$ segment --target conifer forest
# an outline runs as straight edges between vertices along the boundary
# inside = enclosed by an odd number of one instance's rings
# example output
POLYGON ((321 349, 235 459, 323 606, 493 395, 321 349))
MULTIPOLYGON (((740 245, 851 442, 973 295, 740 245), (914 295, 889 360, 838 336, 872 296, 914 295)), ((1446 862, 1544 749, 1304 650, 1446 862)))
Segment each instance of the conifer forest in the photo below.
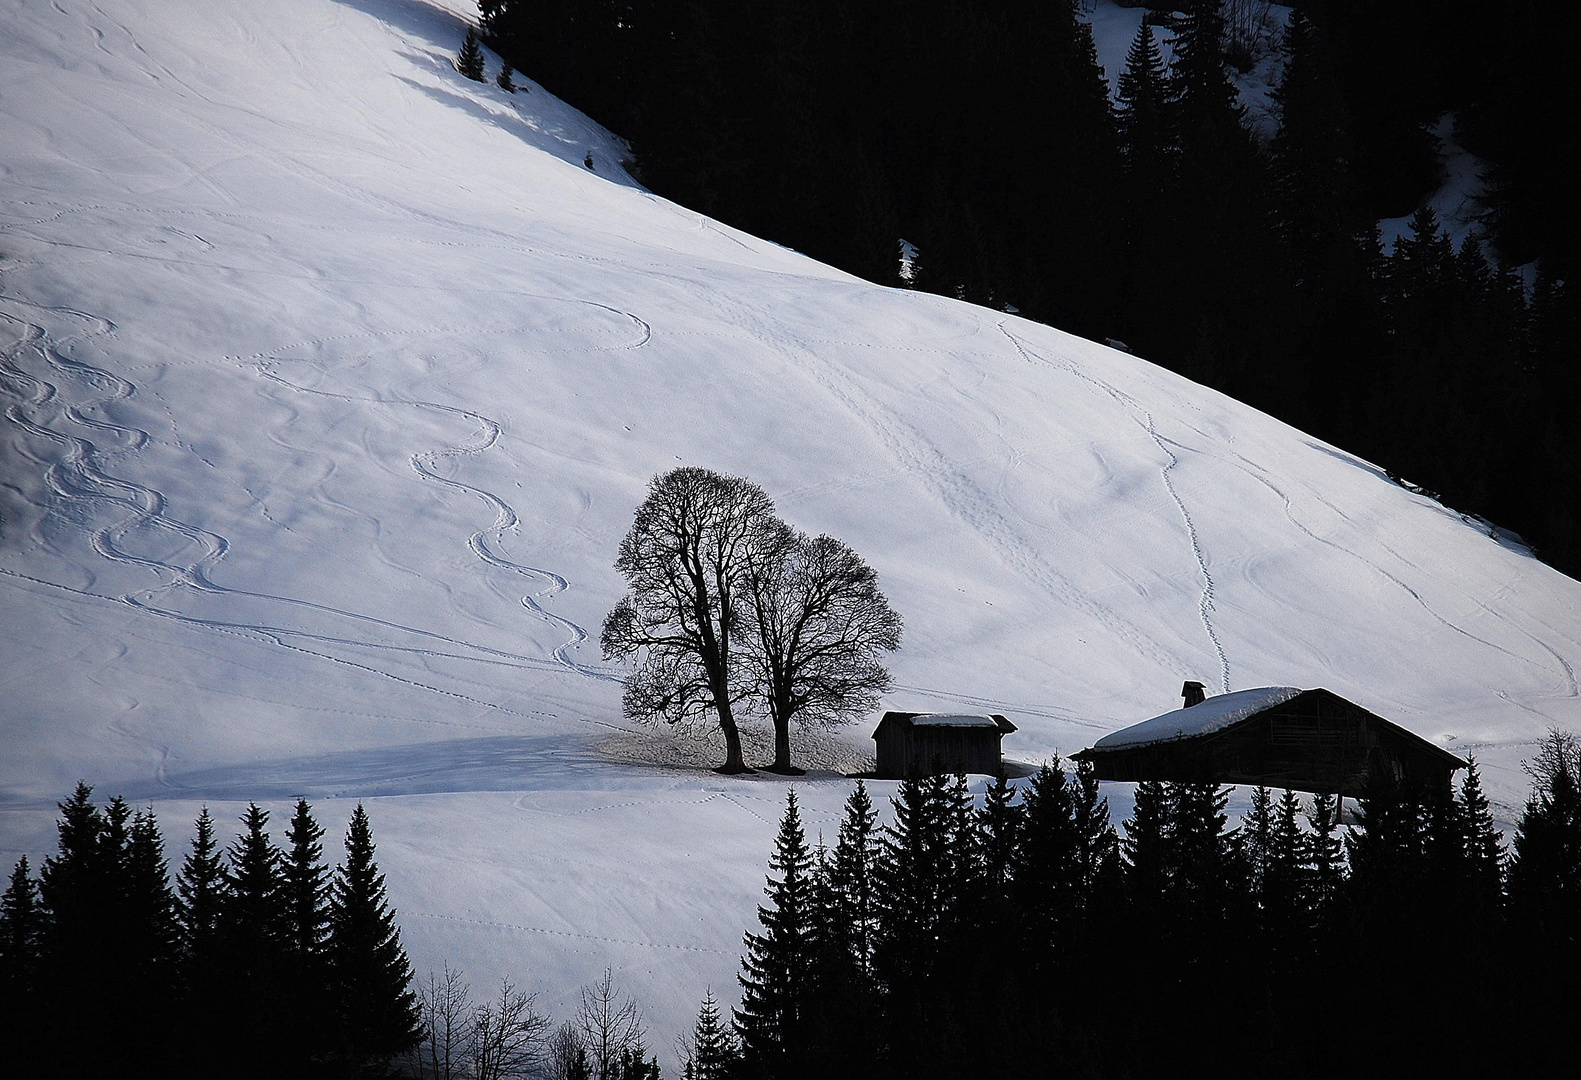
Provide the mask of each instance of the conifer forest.
POLYGON ((515 66, 630 140, 639 174, 658 194, 877 282, 912 286, 1012 311, 1100 341, 1108 339, 1368 459, 1453 508, 1522 534, 1548 562, 1572 575, 1581 570, 1581 425, 1577 425, 1576 207, 1563 162, 1575 157, 1577 94, 1567 50, 1579 30, 1573 5, 1521 5, 1496 13, 1464 3, 1338 0, 1296 5, 1282 33, 1275 131, 1255 134, 1230 77, 1250 61, 1228 29, 1226 0, 1190 0, 1153 7, 1113 88, 1106 85, 1080 3, 784 0, 771 4, 637 0, 480 0, 485 36, 515 66), (1481 210, 1487 241, 1453 246, 1424 202, 1437 184, 1433 123, 1452 112, 1461 143, 1491 165, 1481 210), (1408 235, 1386 255, 1375 223, 1415 212, 1408 235), (918 253, 901 280, 897 237, 918 253))
MULTIPOLYGON (((1141 782, 1119 831, 1089 764, 1068 772, 1057 758, 1017 785, 1000 776, 975 797, 960 775, 901 781, 885 816, 858 780, 833 837, 807 835, 792 788, 769 859, 765 901, 742 945, 739 1006, 726 1013, 709 987, 692 1030, 676 1037, 684 1080, 1014 1075, 1088 1077, 1193 1075, 1231 1066, 1268 1077, 1564 1075, 1576 1059, 1581 910, 1581 742, 1555 730, 1528 766, 1533 788, 1508 845, 1494 826, 1475 761, 1450 790, 1417 790, 1375 781, 1347 814, 1335 798, 1255 789, 1250 812, 1232 829, 1224 812, 1229 791, 1211 784, 1141 782), (1102 973, 1124 976, 1125 994, 1094 991, 1102 973)), ((347 829, 345 863, 328 871, 310 805, 297 802, 282 849, 268 837, 268 811, 250 805, 237 838, 223 851, 205 809, 172 885, 155 817, 116 798, 99 808, 82 784, 59 808, 59 849, 34 875, 24 856, 14 867, 0 907, 0 996, 8 1060, 21 1076, 402 1076, 456 1080, 658 1080, 638 1005, 605 973, 559 1029, 508 979, 496 999, 474 1002, 459 970, 415 981, 377 868, 368 816, 359 804, 347 829)))

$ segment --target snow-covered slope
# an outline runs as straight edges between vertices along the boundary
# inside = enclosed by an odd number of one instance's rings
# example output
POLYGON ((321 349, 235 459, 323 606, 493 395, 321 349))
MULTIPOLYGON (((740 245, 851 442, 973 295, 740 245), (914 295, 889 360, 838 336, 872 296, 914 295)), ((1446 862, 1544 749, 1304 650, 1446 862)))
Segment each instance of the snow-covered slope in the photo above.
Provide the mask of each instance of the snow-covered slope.
MULTIPOLYGON (((1518 763, 1549 724, 1580 725, 1581 586, 1347 454, 1140 360, 983 308, 869 285, 652 196, 621 172, 619 141, 535 87, 514 97, 454 73, 460 15, 422 0, 0 0, 0 846, 7 861, 52 845, 53 804, 77 778, 154 805, 177 841, 203 801, 228 818, 246 801, 310 797, 333 829, 365 798, 417 968, 458 962, 481 984, 509 971, 558 1011, 606 965, 645 1001, 660 1044, 688 1020, 706 984, 729 1000, 741 931, 752 917, 784 784, 764 778, 728 780, 683 764, 686 746, 647 747, 620 718, 618 677, 588 640, 622 589, 610 561, 651 474, 684 461, 754 477, 795 525, 844 537, 873 563, 908 629, 888 707, 1004 712, 1018 725, 1006 752, 1032 761, 1171 708, 1186 677, 1219 691, 1264 685, 1325 686, 1460 753, 1476 752, 1506 816, 1525 791, 1518 763)), ((807 820, 829 833, 849 784, 829 771, 800 783, 807 820)), ((805 747, 828 765, 871 752, 866 729, 805 747)))

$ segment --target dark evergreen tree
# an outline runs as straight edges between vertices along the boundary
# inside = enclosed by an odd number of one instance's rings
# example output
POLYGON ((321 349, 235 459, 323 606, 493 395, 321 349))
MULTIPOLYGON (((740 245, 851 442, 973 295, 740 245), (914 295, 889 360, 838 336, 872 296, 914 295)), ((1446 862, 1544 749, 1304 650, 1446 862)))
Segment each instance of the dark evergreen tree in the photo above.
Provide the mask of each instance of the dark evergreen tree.
POLYGON ((758 918, 765 932, 746 935, 740 980, 743 990, 742 1004, 735 1012, 735 1025, 741 1042, 743 1065, 750 1075, 771 1078, 801 1077, 811 1034, 807 1022, 810 1001, 809 977, 815 945, 811 935, 812 897, 812 866, 794 792, 790 791, 770 864, 770 874, 765 891, 771 906, 759 905, 758 918))
POLYGON ((740 1050, 729 1027, 722 1022, 717 1002, 709 989, 702 1002, 696 1024, 686 1049, 682 1072, 683 1080, 732 1080, 740 1058, 740 1050))
POLYGON ((394 910, 387 901, 384 876, 377 868, 370 821, 360 802, 351 817, 345 842, 346 861, 336 868, 330 893, 328 937, 326 951, 338 1035, 337 1055, 345 1071, 361 1075, 383 1075, 394 1058, 417 1044, 419 1037, 417 1002, 411 987, 412 971, 401 943, 394 910))
POLYGON ((290 846, 281 862, 281 886, 286 906, 288 947, 302 965, 310 967, 321 954, 328 927, 327 899, 329 890, 328 871, 323 862, 321 839, 324 831, 311 814, 311 807, 304 799, 298 799, 286 838, 290 846))
POLYGON ((1091 932, 1093 923, 1112 926, 1123 902, 1123 873, 1119 840, 1112 823, 1107 797, 1102 795, 1092 762, 1084 761, 1079 763, 1073 788, 1073 817, 1077 842, 1077 859, 1079 899, 1091 932))
POLYGON ((104 1067, 119 1032, 112 1000, 102 995, 84 996, 76 992, 81 985, 110 986, 119 978, 116 899, 120 853, 105 840, 108 829, 105 816, 93 802, 91 787, 80 781, 68 801, 58 804, 57 853, 45 859, 39 879, 40 899, 48 915, 44 925, 41 1006, 46 1015, 57 1017, 71 1037, 60 1041, 55 1066, 66 1071, 85 1072, 104 1067))
POLYGON ((1001 896, 1008 893, 1011 873, 1020 840, 1022 808, 1012 803, 1015 792, 1002 772, 987 789, 983 806, 977 816, 977 831, 981 844, 980 858, 988 889, 992 895, 1001 896))
POLYGON ((1308 928, 1307 903, 1310 895, 1308 857, 1309 849, 1298 822, 1299 798, 1286 788, 1274 810, 1261 896, 1264 921, 1275 937, 1277 949, 1287 950, 1304 942, 1308 928))
POLYGON ((509 63, 505 63, 496 79, 496 85, 501 89, 509 93, 515 94, 517 88, 512 77, 513 71, 509 63))
POLYGON ((15 866, 6 890, 0 898, 0 984, 10 996, 6 1000, 14 1005, 22 995, 35 989, 40 959, 43 918, 36 880, 31 876, 28 861, 24 854, 15 866))
POLYGON ((1244 817, 1241 831, 1244 839, 1250 886, 1260 905, 1264 902, 1264 888, 1273 840, 1274 815, 1272 795, 1267 787, 1258 785, 1253 792, 1250 812, 1244 817))
POLYGON ((1074 820, 1074 802, 1068 779, 1057 756, 1036 772, 1023 794, 1021 839, 1016 848, 1012 879, 1014 894, 1031 927, 1035 944, 1054 945, 1053 936, 1060 927, 1068 927, 1080 901, 1081 867, 1078 861, 1079 841, 1074 820))
POLYGON ((328 871, 324 863, 321 840, 324 831, 315 820, 306 799, 297 800, 286 837, 288 845, 281 861, 280 884, 284 904, 285 958, 286 977, 295 989, 287 1006, 289 1030, 293 1033, 295 1072, 305 1072, 328 1054, 333 1042, 329 1018, 333 1013, 327 993, 328 977, 325 944, 329 926, 328 896, 329 892, 328 871))
POLYGON ((468 32, 455 63, 457 70, 468 79, 479 82, 485 81, 485 62, 481 46, 475 31, 469 28, 468 32))
POLYGON ((1581 742, 1572 734, 1554 728, 1529 767, 1534 786, 1516 830, 1509 876, 1510 899, 1523 919, 1539 934, 1572 941, 1581 930, 1581 742))
POLYGON ((1132 816, 1122 822, 1127 834, 1123 846, 1127 861, 1128 891, 1140 914, 1150 921, 1157 918, 1166 901, 1173 874, 1170 829, 1172 795, 1164 783, 1156 781, 1141 781, 1136 788, 1132 816))
POLYGON ((863 782, 859 781, 846 803, 831 868, 835 916, 832 922, 856 973, 864 982, 871 977, 873 952, 880 909, 876 878, 879 850, 876 829, 877 815, 863 782))
POLYGON ((1309 880, 1311 886, 1310 905, 1320 926, 1332 922, 1333 906, 1340 894, 1345 870, 1343 843, 1338 834, 1340 807, 1339 798, 1333 794, 1319 794, 1314 797, 1309 822, 1311 830, 1308 840, 1308 859, 1311 871, 1309 880))
POLYGON ((40 1028, 43 1020, 40 1007, 43 923, 45 914, 40 903, 37 882, 31 875, 25 854, 17 862, 0 902, 0 1018, 0 1057, 25 1076, 41 1068, 40 1028))
POLYGON ((1477 761, 1473 757, 1468 759, 1468 766, 1459 791, 1460 810, 1464 824, 1466 849, 1465 866, 1468 898, 1478 922, 1485 922, 1496 917, 1503 905, 1503 882, 1505 851, 1502 839, 1492 819, 1490 803, 1482 791, 1477 761))
POLYGON ((181 950, 189 981, 199 982, 212 972, 218 961, 219 922, 226 884, 225 874, 214 833, 213 819, 205 805, 195 823, 195 835, 177 878, 178 911, 181 950))

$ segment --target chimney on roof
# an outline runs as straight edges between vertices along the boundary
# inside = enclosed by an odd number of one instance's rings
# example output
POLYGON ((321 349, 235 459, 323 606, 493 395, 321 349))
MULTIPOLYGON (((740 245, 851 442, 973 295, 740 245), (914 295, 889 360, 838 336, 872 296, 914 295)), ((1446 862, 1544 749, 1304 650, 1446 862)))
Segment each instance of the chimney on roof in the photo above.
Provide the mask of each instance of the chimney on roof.
POLYGON ((1205 699, 1205 687, 1203 683, 1195 681, 1187 681, 1183 683, 1182 694, 1185 707, 1189 707, 1202 703, 1205 699))

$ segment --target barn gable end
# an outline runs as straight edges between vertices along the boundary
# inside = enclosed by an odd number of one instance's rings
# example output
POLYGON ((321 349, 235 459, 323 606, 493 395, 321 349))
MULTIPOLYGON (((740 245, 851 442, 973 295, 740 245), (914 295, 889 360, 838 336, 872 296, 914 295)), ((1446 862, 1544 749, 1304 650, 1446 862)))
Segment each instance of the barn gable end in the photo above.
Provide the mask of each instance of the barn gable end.
POLYGON ((923 713, 889 711, 884 714, 873 736, 877 744, 877 777, 887 779, 902 779, 954 773, 979 773, 995 775, 1002 770, 1001 741, 1003 734, 1017 730, 1003 715, 923 713))

